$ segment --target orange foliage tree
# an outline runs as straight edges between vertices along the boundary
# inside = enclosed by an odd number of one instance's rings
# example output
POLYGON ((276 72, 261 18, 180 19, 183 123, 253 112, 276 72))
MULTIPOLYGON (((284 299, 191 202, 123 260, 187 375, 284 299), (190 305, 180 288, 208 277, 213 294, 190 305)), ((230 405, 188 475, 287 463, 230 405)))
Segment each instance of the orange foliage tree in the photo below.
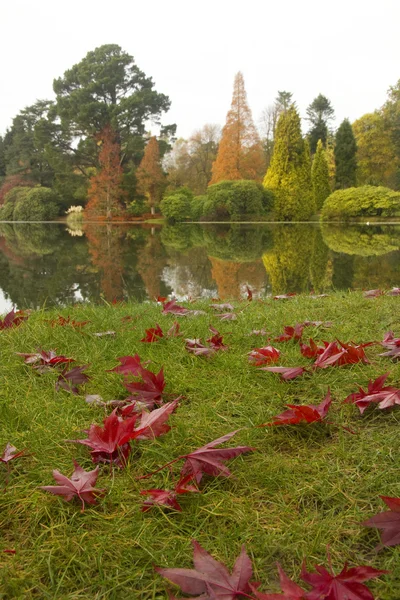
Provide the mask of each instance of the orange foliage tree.
POLYGON ((122 300, 124 296, 123 273, 123 241, 124 232, 121 225, 114 225, 110 223, 87 223, 83 226, 88 243, 88 248, 93 266, 100 276, 100 287, 104 297, 109 302, 116 300, 122 300))
POLYGON ((165 181, 165 177, 161 167, 160 159, 159 146, 156 137, 152 136, 147 143, 143 157, 136 173, 137 181, 137 192, 147 197, 151 210, 151 215, 155 214, 155 205, 159 202, 161 194, 165 181))
POLYGON ((261 181, 265 170, 265 160, 261 142, 253 121, 251 112, 247 100, 242 72, 238 72, 235 78, 231 108, 227 115, 226 123, 222 131, 222 135, 216 159, 213 163, 211 185, 224 180, 230 180, 249 179, 261 181))
POLYGON ((106 217, 109 221, 114 216, 122 213, 123 209, 121 202, 124 193, 121 187, 123 176, 123 171, 120 162, 120 146, 116 139, 116 134, 108 124, 96 137, 100 147, 99 160, 100 168, 96 174, 90 180, 90 186, 88 190, 88 196, 89 200, 85 212, 88 217, 106 217))

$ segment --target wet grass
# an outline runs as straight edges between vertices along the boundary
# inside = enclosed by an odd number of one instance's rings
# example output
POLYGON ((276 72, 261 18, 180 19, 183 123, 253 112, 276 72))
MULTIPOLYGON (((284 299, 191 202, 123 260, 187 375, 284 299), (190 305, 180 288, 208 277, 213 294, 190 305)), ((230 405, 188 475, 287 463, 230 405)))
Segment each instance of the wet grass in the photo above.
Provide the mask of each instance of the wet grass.
MULTIPOLYGON (((400 386, 400 365, 378 356, 381 346, 366 348, 370 364, 326 369, 284 384, 278 376, 258 370, 248 364, 246 353, 255 347, 265 345, 265 338, 249 336, 251 330, 264 328, 275 336, 282 332, 283 326, 306 320, 333 321, 330 329, 306 328, 305 338, 362 342, 381 339, 390 328, 400 335, 400 299, 394 297, 363 298, 360 293, 337 293, 325 298, 296 297, 289 301, 241 303, 237 321, 220 322, 206 303, 195 304, 208 314, 180 319, 182 338, 164 339, 151 345, 140 342, 146 328, 159 323, 164 330, 173 324, 174 316, 163 316, 158 305, 77 306, 61 313, 79 321, 90 320, 84 329, 49 325, 58 312, 36 312, 17 329, 1 331, 0 450, 10 440, 19 450, 26 448, 30 454, 11 463, 7 486, 0 496, 0 599, 165 599, 167 583, 153 571, 153 565, 191 567, 191 538, 197 539, 211 554, 231 566, 243 542, 253 560, 256 580, 261 580, 263 590, 278 591, 276 561, 297 581, 304 557, 309 565, 325 563, 328 544, 335 569, 340 570, 345 561, 390 570, 391 574, 368 584, 377 599, 396 600, 400 597, 400 547, 373 552, 380 538, 377 530, 361 527, 359 523, 385 508, 378 495, 400 496, 399 445, 400 410, 382 411, 370 407, 361 418, 356 407, 341 403, 348 394, 384 372, 390 371, 389 383, 400 386), (185 396, 170 421, 173 429, 158 440, 136 443, 126 469, 110 472, 107 466, 101 467, 97 486, 108 490, 104 497, 81 513, 79 503, 67 502, 38 490, 39 485, 53 485, 52 469, 71 475, 75 457, 85 469, 93 468, 87 448, 64 441, 82 437, 82 430, 106 417, 104 409, 84 403, 84 393, 99 394, 106 400, 125 397, 121 375, 105 372, 117 364, 117 357, 137 353, 157 372, 164 365, 167 397, 185 396), (258 450, 228 462, 234 477, 205 479, 201 494, 181 496, 182 513, 156 508, 142 514, 140 490, 152 487, 170 487, 171 476, 167 469, 147 480, 136 479, 169 461, 228 432, 241 428, 229 445, 251 445, 258 450), (54 389, 56 374, 37 375, 15 352, 33 352, 39 347, 72 357, 80 365, 88 363, 90 379, 79 397, 54 389), (330 387, 334 399, 330 419, 339 425, 350 426, 357 434, 351 435, 338 426, 319 424, 302 427, 253 428, 282 411, 285 403, 320 403, 330 387), (219 329, 230 348, 209 358, 195 357, 184 350, 184 338, 207 337, 210 323, 219 329), (113 330, 116 336, 95 337, 92 333, 113 330), (128 314, 133 318, 129 323, 120 320, 128 314), (4 553, 3 549, 15 549, 15 555, 4 553)), ((282 352, 280 364, 287 366, 309 365, 294 342, 275 344, 282 352)), ((0 463, 0 485, 5 486, 6 468, 0 463)), ((172 467, 176 477, 179 471, 179 464, 172 467)))

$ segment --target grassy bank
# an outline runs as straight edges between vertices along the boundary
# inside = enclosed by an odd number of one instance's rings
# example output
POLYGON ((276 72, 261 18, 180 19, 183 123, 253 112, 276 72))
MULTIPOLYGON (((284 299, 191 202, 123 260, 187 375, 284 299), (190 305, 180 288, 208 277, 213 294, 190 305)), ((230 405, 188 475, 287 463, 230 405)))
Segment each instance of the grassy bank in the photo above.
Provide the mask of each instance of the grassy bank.
MULTIPOLYGON (((185 317, 161 314, 161 305, 77 306, 61 313, 88 324, 80 328, 50 324, 60 313, 48 311, 34 313, 18 327, 1 331, 0 454, 8 441, 28 454, 11 462, 6 486, 6 465, 0 463, 0 484, 7 489, 0 495, 0 598, 91 599, 167 599, 167 582, 154 572, 153 565, 165 567, 192 567, 190 539, 194 538, 215 557, 231 567, 244 542, 264 591, 278 591, 277 560, 297 583, 304 557, 310 569, 315 564, 326 564, 328 544, 335 572, 339 572, 345 562, 388 570, 392 573, 367 584, 377 599, 396 600, 400 597, 400 546, 373 552, 380 539, 378 531, 359 524, 385 508, 380 495, 400 497, 399 442, 400 407, 387 411, 371 407, 361 416, 356 406, 341 403, 347 395, 389 370, 388 385, 400 385, 400 365, 378 355, 383 349, 378 344, 364 349, 371 363, 321 369, 292 381, 282 382, 276 374, 260 371, 248 363, 247 351, 267 344, 266 337, 249 335, 252 330, 266 329, 274 338, 283 332, 283 326, 305 321, 332 321, 331 328, 306 327, 303 339, 364 342, 380 340, 389 329, 400 335, 400 298, 385 296, 367 299, 360 293, 337 293, 324 298, 296 297, 287 301, 268 301, 236 304, 237 321, 220 321, 207 302, 188 306, 205 310, 207 314, 185 317), (170 417, 171 431, 155 440, 132 442, 133 451, 124 470, 101 465, 96 488, 106 488, 106 494, 81 514, 79 502, 68 502, 37 489, 54 483, 51 470, 56 469, 70 477, 74 458, 87 470, 94 468, 88 447, 64 441, 84 437, 91 423, 100 423, 111 411, 85 403, 85 394, 100 394, 104 400, 127 397, 120 374, 106 372, 118 364, 117 357, 138 353, 148 366, 154 373, 165 367, 165 400, 183 396, 175 413, 170 417), (139 490, 171 487, 171 474, 167 468, 146 481, 136 478, 235 429, 241 429, 226 446, 249 445, 258 449, 227 462, 233 477, 204 478, 200 485, 201 493, 180 496, 181 513, 156 506, 145 514, 140 510, 143 500, 139 490), (55 389, 56 372, 39 375, 15 352, 35 352, 37 348, 56 349, 58 354, 74 358, 77 365, 90 364, 86 372, 91 377, 77 396, 55 389), (285 404, 320 404, 330 387, 333 401, 328 419, 336 425, 318 423, 302 426, 255 428, 283 411, 285 404), (222 333, 229 348, 210 357, 197 357, 186 351, 184 338, 208 338, 210 323, 222 333), (178 319, 183 335, 148 344, 140 342, 146 328, 160 324, 164 332, 178 319), (116 336, 93 336, 112 329, 116 336), (356 434, 347 433, 340 425, 350 427, 356 434)), ((312 362, 300 355, 298 342, 272 343, 281 350, 280 366, 309 366, 312 362)), ((171 466, 176 482, 180 465, 171 466)))

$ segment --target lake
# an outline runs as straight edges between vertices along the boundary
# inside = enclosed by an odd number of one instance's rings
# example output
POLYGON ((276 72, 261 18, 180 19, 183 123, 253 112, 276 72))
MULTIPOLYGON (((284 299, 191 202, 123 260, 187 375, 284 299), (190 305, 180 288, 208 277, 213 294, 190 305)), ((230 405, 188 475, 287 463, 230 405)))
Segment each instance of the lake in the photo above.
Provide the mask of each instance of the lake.
POLYGON ((331 224, 322 226, 318 224, 221 224, 145 225, 94 223, 71 227, 64 223, 0 223, 0 312, 4 313, 13 306, 22 309, 90 302, 94 303, 127 300, 145 301, 156 297, 172 295, 179 299, 204 297, 226 299, 236 299, 246 296, 247 285, 259 296, 304 292, 326 293, 332 290, 387 288, 400 285, 400 225, 369 225, 345 227, 331 224))

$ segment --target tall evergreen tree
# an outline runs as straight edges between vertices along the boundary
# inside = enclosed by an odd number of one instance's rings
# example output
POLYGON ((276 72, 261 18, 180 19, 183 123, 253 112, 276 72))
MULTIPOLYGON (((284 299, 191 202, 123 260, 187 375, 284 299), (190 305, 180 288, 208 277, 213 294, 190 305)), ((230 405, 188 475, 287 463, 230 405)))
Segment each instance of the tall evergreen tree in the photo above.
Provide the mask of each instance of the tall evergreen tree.
POLYGON ((326 198, 330 195, 331 191, 329 177, 329 169, 325 151, 321 140, 318 140, 316 151, 312 165, 311 176, 315 204, 318 211, 321 209, 326 198))
POLYGON ((235 78, 231 108, 227 115, 226 123, 222 131, 222 135, 216 159, 212 167, 212 178, 209 184, 214 184, 224 180, 252 179, 261 181, 265 166, 265 161, 261 142, 253 121, 251 112, 247 100, 242 72, 238 72, 235 78))
POLYGON ((319 94, 308 107, 306 111, 307 116, 306 118, 310 123, 310 129, 308 133, 308 138, 309 140, 311 153, 315 154, 317 146, 318 140, 321 140, 325 148, 328 135, 328 124, 330 120, 334 119, 334 110, 329 100, 321 94, 319 94))
POLYGON ((348 119, 345 119, 339 127, 336 134, 334 154, 335 158, 335 166, 336 170, 335 179, 335 189, 342 189, 356 186, 357 164, 356 154, 357 150, 357 146, 352 127, 348 119))
POLYGON ((156 137, 152 136, 149 140, 146 146, 144 155, 136 173, 137 179, 137 191, 147 197, 151 209, 151 213, 155 215, 155 207, 158 203, 160 199, 162 189, 165 182, 165 177, 161 167, 159 147, 156 137))
POLYGON ((315 206, 313 198, 311 180, 311 169, 309 148, 302 137, 301 130, 300 117, 293 103, 286 112, 282 112, 277 125, 274 150, 270 166, 263 181, 264 187, 272 190, 275 196, 274 212, 277 219, 289 221, 294 220, 307 220, 315 211, 315 206))

